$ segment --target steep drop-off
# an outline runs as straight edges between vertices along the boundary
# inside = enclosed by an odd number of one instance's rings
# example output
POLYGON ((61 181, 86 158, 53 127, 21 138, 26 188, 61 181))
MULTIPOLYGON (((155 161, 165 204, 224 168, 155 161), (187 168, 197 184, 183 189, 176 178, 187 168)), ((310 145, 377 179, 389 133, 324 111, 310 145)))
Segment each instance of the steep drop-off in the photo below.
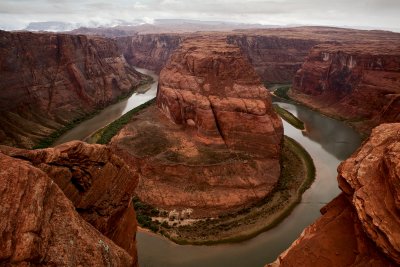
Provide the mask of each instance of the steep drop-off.
POLYGON ((14 158, 23 160, 46 174, 47 178, 51 178, 72 202, 79 214, 99 231, 128 252, 136 261, 137 260, 135 239, 136 231, 136 224, 135 213, 132 206, 131 199, 138 182, 138 176, 118 157, 111 152, 110 148, 100 145, 89 145, 82 142, 74 141, 52 148, 40 150, 24 150, 0 145, 0 151, 14 158))
MULTIPOLYGON (((122 166, 116 166, 115 156, 110 157, 111 162, 103 162, 108 157, 103 154, 95 156, 82 155, 82 145, 70 144, 67 150, 67 145, 54 150, 38 151, 32 155, 27 151, 18 151, 12 148, 2 146, 2 150, 14 156, 8 156, 0 152, 0 240, 0 266, 133 266, 137 266, 137 260, 134 236, 136 230, 134 212, 129 223, 124 225, 124 230, 119 232, 119 237, 123 237, 133 245, 130 254, 103 235, 98 230, 104 232, 101 223, 95 222, 102 222, 112 207, 106 205, 100 206, 105 198, 103 194, 110 197, 105 190, 99 189, 99 183, 107 184, 101 179, 106 178, 121 178, 123 171, 119 171, 120 177, 108 175, 114 169, 122 166), (65 193, 70 194, 73 190, 72 186, 65 186, 72 181, 62 178, 79 179, 82 183, 85 176, 88 186, 87 191, 77 193, 69 197, 74 203, 69 200, 58 186, 63 183, 65 193), (77 213, 81 211, 82 204, 91 198, 97 198, 101 198, 91 207, 99 212, 94 221, 89 216, 85 216, 86 221, 77 213), (125 231, 128 227, 133 231, 125 231)), ((115 229, 117 234, 122 221, 117 219, 125 216, 113 210, 114 218, 110 229, 115 229)), ((100 146, 93 146, 85 149, 93 152, 102 152, 100 146)), ((121 245, 120 240, 113 235, 107 234, 110 238, 121 245)), ((118 204, 126 205, 127 202, 118 204)), ((113 202, 112 198, 107 202, 113 202)))
POLYGON ((143 80, 143 76, 127 65, 114 40, 61 34, 36 34, 23 32, 13 33, 0 31, 0 129, 0 143, 19 147, 30 148, 53 132, 72 122, 108 105, 122 96, 126 95, 143 80))
POLYGON ((261 77, 264 82, 270 83, 291 83, 296 72, 304 62, 311 48, 319 44, 354 43, 354 40, 362 40, 366 42, 374 42, 378 41, 385 42, 400 42, 400 34, 396 33, 381 31, 368 31, 327 27, 295 27, 289 28, 238 30, 231 32, 222 32, 170 33, 148 34, 139 34, 132 37, 127 37, 117 38, 118 43, 129 63, 137 66, 151 69, 159 72, 166 63, 171 54, 185 38, 195 36, 208 38, 212 39, 225 37, 228 43, 239 46, 245 55, 261 77))
POLYGON ((399 201, 400 157, 400 123, 395 124, 383 124, 373 130, 369 139, 363 144, 361 148, 339 166, 338 171, 338 182, 343 193, 322 209, 322 217, 313 224, 304 230, 300 237, 293 243, 291 247, 278 258, 276 262, 267 266, 383 266, 398 266, 400 262, 400 245, 399 241, 400 231, 399 201))
POLYGON ((227 35, 227 42, 238 46, 241 48, 245 55, 247 55, 258 74, 260 75, 263 81, 267 81, 269 83, 286 83, 291 82, 295 73, 301 66, 310 49, 319 42, 314 39, 300 39, 265 35, 253 35, 249 34, 239 35, 227 35))
POLYGON ((166 63, 172 53, 186 36, 184 35, 170 33, 168 34, 138 34, 131 37, 125 37, 117 38, 118 45, 127 61, 132 65, 153 70, 159 73, 166 63))
POLYGON ((294 78, 293 87, 289 95, 293 98, 326 114, 343 119, 349 122, 361 132, 368 133, 373 127, 385 122, 400 122, 400 45, 396 42, 388 42, 382 43, 378 42, 353 44, 320 45, 313 48, 302 67, 294 78))
POLYGON ((158 110, 153 106, 135 117, 112 141, 112 145, 132 165, 138 166, 141 178, 136 192, 141 200, 158 208, 180 211, 191 208, 194 216, 207 217, 242 208, 263 198, 275 187, 280 173, 279 159, 283 133, 282 122, 272 109, 269 93, 262 85, 260 79, 246 59, 242 55, 238 47, 227 44, 223 38, 211 40, 207 38, 190 38, 185 41, 171 57, 167 65, 161 72, 157 100, 158 110))

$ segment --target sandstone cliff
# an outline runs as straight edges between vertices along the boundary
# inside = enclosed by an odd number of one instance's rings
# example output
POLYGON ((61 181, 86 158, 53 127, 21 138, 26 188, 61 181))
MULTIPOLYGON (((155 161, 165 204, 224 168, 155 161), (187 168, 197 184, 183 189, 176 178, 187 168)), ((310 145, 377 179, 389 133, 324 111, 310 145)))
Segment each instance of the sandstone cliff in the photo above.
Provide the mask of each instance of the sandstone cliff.
POLYGON ((362 132, 368 133, 373 127, 385 122, 395 122, 400 121, 400 45, 396 42, 387 41, 384 43, 380 42, 352 44, 320 45, 312 49, 306 61, 294 77, 293 86, 290 96, 295 99, 332 116, 344 119, 349 122, 362 132))
POLYGON ((117 38, 118 45, 123 52, 124 56, 129 63, 134 66, 145 68, 160 72, 172 53, 179 45, 185 35, 169 33, 170 34, 138 34, 131 37, 125 37, 117 38))
POLYGON ((303 231, 302 235, 293 243, 291 247, 278 258, 276 262, 267 266, 398 266, 400 262, 400 218, 399 211, 400 147, 400 123, 395 124, 383 124, 373 130, 370 138, 363 144, 361 148, 339 166, 338 171, 338 177, 339 185, 343 193, 322 209, 323 216, 303 231))
POLYGON ((0 266, 136 266, 136 259, 99 232, 79 215, 73 205, 49 176, 43 171, 23 159, 9 157, 0 152, 0 231, 1 235, 0 246, 0 266))
POLYGON ((25 166, 28 162, 35 167, 30 167, 39 170, 47 179, 51 178, 71 201, 80 215, 95 228, 129 253, 135 261, 137 259, 135 239, 136 231, 136 222, 135 213, 131 203, 131 199, 138 182, 138 176, 118 157, 111 152, 110 148, 100 145, 89 145, 82 142, 74 141, 52 148, 41 150, 26 150, 0 146, 1 151, 11 157, 25 161, 25 166))
POLYGON ((293 77, 302 64, 310 49, 319 42, 314 39, 302 39, 282 37, 270 35, 251 35, 250 33, 243 35, 228 35, 227 38, 228 43, 234 44, 240 47, 245 55, 247 55, 258 74, 260 75, 263 81, 267 81, 269 83, 289 83, 292 81, 293 77))
POLYGON ((112 140, 112 144, 130 165, 138 167, 141 178, 136 192, 140 199, 158 208, 169 210, 192 208, 194 216, 207 217, 243 208, 265 197, 276 185, 280 172, 279 158, 283 133, 282 122, 272 109, 269 93, 263 86, 259 77, 237 47, 226 43, 224 39, 197 38, 188 39, 174 52, 165 68, 161 71, 157 99, 158 110, 154 107, 148 109, 138 115, 112 140))
POLYGON ((0 143, 9 145, 29 148, 35 145, 40 140, 71 122, 107 105, 128 93, 143 80, 143 76, 127 65, 113 40, 61 34, 12 33, 0 31, 0 93, 0 143))

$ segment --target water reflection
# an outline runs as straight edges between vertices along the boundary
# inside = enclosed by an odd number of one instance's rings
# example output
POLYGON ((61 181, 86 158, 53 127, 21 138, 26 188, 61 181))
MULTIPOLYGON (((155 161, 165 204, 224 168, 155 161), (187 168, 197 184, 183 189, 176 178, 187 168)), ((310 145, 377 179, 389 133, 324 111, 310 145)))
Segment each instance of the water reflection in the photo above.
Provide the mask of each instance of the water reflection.
POLYGON ((75 140, 82 140, 99 129, 104 127, 121 116, 126 113, 130 110, 142 104, 155 97, 157 92, 158 76, 154 74, 154 72, 144 69, 138 68, 134 68, 142 73, 152 76, 155 81, 151 86, 149 90, 142 94, 135 93, 130 97, 113 105, 109 106, 101 111, 98 115, 81 123, 69 131, 64 134, 58 139, 54 142, 53 146, 60 144, 70 141, 75 140))
POLYGON ((342 123, 326 117, 304 107, 284 102, 276 102, 281 106, 288 110, 305 122, 307 126, 307 131, 300 131, 283 120, 285 134, 295 139, 309 152, 314 161, 316 168, 316 178, 310 189, 304 193, 300 204, 296 206, 292 213, 276 227, 250 240, 235 244, 228 244, 212 246, 183 246, 177 245, 161 237, 139 232, 137 236, 139 259, 140 266, 145 267, 153 266, 178 267, 206 266, 213 267, 221 266, 242 267, 263 266, 267 263, 272 261, 292 243, 307 226, 320 216, 320 208, 339 194, 336 178, 337 174, 336 169, 341 160, 349 156, 361 143, 359 135, 350 128, 342 123))
POLYGON ((280 106, 288 110, 295 115, 306 124, 306 131, 302 131, 303 135, 318 143, 328 152, 333 155, 339 160, 343 160, 350 156, 354 151, 354 147, 358 147, 360 144, 360 136, 354 130, 349 127, 343 127, 343 123, 315 112, 311 112, 308 108, 281 101, 276 101, 280 106))

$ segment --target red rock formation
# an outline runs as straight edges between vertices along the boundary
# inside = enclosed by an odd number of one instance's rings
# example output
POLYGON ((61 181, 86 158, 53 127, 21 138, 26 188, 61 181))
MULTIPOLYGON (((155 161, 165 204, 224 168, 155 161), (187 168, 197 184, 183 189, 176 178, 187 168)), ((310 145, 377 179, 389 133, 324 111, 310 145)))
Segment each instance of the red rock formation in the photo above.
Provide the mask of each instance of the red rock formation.
POLYGON ((118 45, 123 52, 125 58, 131 65, 156 71, 157 73, 161 71, 167 61, 172 53, 179 45, 185 35, 169 33, 170 34, 142 34, 126 37, 117 38, 118 45))
POLYGON ((136 266, 135 260, 124 250, 116 245, 79 216, 71 202, 47 174, 24 160, 9 157, 0 152, 0 250, 0 266, 136 266))
POLYGON ((59 186, 66 196, 70 199, 81 216, 103 234, 130 253, 137 260, 135 241, 136 229, 136 220, 134 211, 131 203, 131 199, 138 182, 138 176, 130 170, 122 160, 111 152, 109 148, 101 145, 89 145, 82 142, 74 141, 52 148, 41 150, 25 150, 2 146, 0 148, 4 153, 15 158, 23 159, 44 172, 59 186))
POLYGON ((301 66, 310 49, 315 45, 321 43, 314 38, 304 39, 281 37, 270 35, 252 35, 250 32, 242 35, 227 35, 227 42, 236 45, 240 47, 244 54, 248 56, 252 65, 263 80, 269 83, 290 83, 297 71, 301 66))
POLYGON ((120 97, 127 94, 142 80, 143 76, 127 65, 113 40, 61 34, 53 34, 13 33, 0 31, 0 92, 0 143, 15 146, 28 148, 34 146, 41 139, 65 125, 111 103, 120 97))
POLYGON ((291 247, 278 258, 276 262, 268 266, 398 266, 400 262, 400 224, 399 205, 400 155, 400 123, 395 124, 383 124, 373 130, 371 136, 358 151, 340 165, 338 179, 340 188, 344 192, 321 210, 323 216, 303 231, 302 235, 293 243, 291 247))
POLYGON ((311 51, 306 61, 296 75, 294 79, 291 97, 329 115, 345 119, 362 132, 369 132, 372 127, 384 122, 393 122, 400 121, 400 45, 396 42, 388 42, 382 43, 372 43, 333 45, 319 45, 311 51))
POLYGON ((354 43, 354 40, 363 40, 367 42, 383 41, 382 40, 400 42, 400 34, 396 33, 381 31, 367 31, 326 27, 292 27, 294 28, 259 29, 239 30, 214 33, 206 33, 202 32, 194 33, 172 33, 168 31, 157 34, 142 34, 131 37, 125 37, 117 39, 119 45, 123 51, 128 62, 134 65, 158 71, 162 69, 171 54, 186 37, 200 36, 207 36, 211 39, 226 37, 228 43, 239 46, 244 54, 248 57, 251 63, 264 82, 273 83, 291 83, 296 72, 301 66, 312 47, 318 44, 329 43, 354 43))
POLYGON ((250 152, 254 155, 259 155, 263 157, 279 158, 280 146, 283 131, 281 120, 272 109, 269 94, 262 85, 259 77, 236 46, 228 45, 222 40, 213 41, 201 39, 187 39, 179 49, 175 51, 169 62, 160 74, 160 79, 157 97, 157 103, 159 107, 173 122, 196 128, 198 135, 208 138, 214 138, 215 142, 224 144, 230 149, 250 152))
POLYGON ((166 210, 192 208, 195 216, 212 216, 242 208, 263 198, 274 188, 280 173, 280 146, 283 134, 282 122, 272 109, 269 93, 262 85, 260 79, 246 59, 242 55, 238 47, 226 44, 224 39, 195 38, 186 40, 182 45, 171 57, 168 64, 161 72, 157 100, 157 104, 160 109, 151 108, 138 115, 112 140, 112 144, 128 163, 137 167, 141 176, 137 192, 141 200, 166 210))

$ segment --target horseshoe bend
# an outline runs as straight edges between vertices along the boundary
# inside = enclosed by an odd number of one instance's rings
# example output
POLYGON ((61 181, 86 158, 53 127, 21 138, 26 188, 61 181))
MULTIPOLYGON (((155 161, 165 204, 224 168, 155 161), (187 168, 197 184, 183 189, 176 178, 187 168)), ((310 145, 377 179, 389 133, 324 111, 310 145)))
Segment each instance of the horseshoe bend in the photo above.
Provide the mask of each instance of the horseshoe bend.
POLYGON ((357 30, 326 27, 299 27, 214 31, 212 22, 198 25, 192 21, 176 25, 168 31, 158 29, 157 24, 106 28, 83 28, 67 33, 0 32, 0 266, 161 266, 165 267, 226 266, 400 266, 399 202, 400 150, 400 85, 400 34, 394 32, 357 30), (190 32, 186 27, 195 27, 196 32, 190 32))
MULTIPOLYGON (((151 226, 177 242, 182 243, 196 243, 219 242, 233 239, 240 235, 243 239, 243 231, 234 231, 235 217, 243 217, 253 206, 266 200, 278 186, 281 169, 281 151, 286 151, 285 155, 293 157, 288 141, 284 142, 282 122, 272 107, 270 94, 261 83, 260 79, 238 47, 229 44, 222 38, 211 41, 206 37, 187 38, 173 54, 160 74, 156 104, 135 116, 111 141, 111 146, 131 166, 135 167, 140 175, 139 185, 136 190, 138 211, 147 226, 151 226), (199 231, 199 227, 206 219, 210 221, 209 227, 199 231), (150 214, 140 205, 148 205, 147 209, 151 209, 154 214, 150 214), (225 224, 226 231, 217 228, 225 224)), ((268 223, 262 225, 248 226, 248 235, 267 227, 268 223)), ((299 175, 304 177, 305 170, 300 168, 299 175)), ((295 157, 294 161, 301 165, 300 159, 295 157)), ((257 221, 263 217, 258 215, 257 221)))

